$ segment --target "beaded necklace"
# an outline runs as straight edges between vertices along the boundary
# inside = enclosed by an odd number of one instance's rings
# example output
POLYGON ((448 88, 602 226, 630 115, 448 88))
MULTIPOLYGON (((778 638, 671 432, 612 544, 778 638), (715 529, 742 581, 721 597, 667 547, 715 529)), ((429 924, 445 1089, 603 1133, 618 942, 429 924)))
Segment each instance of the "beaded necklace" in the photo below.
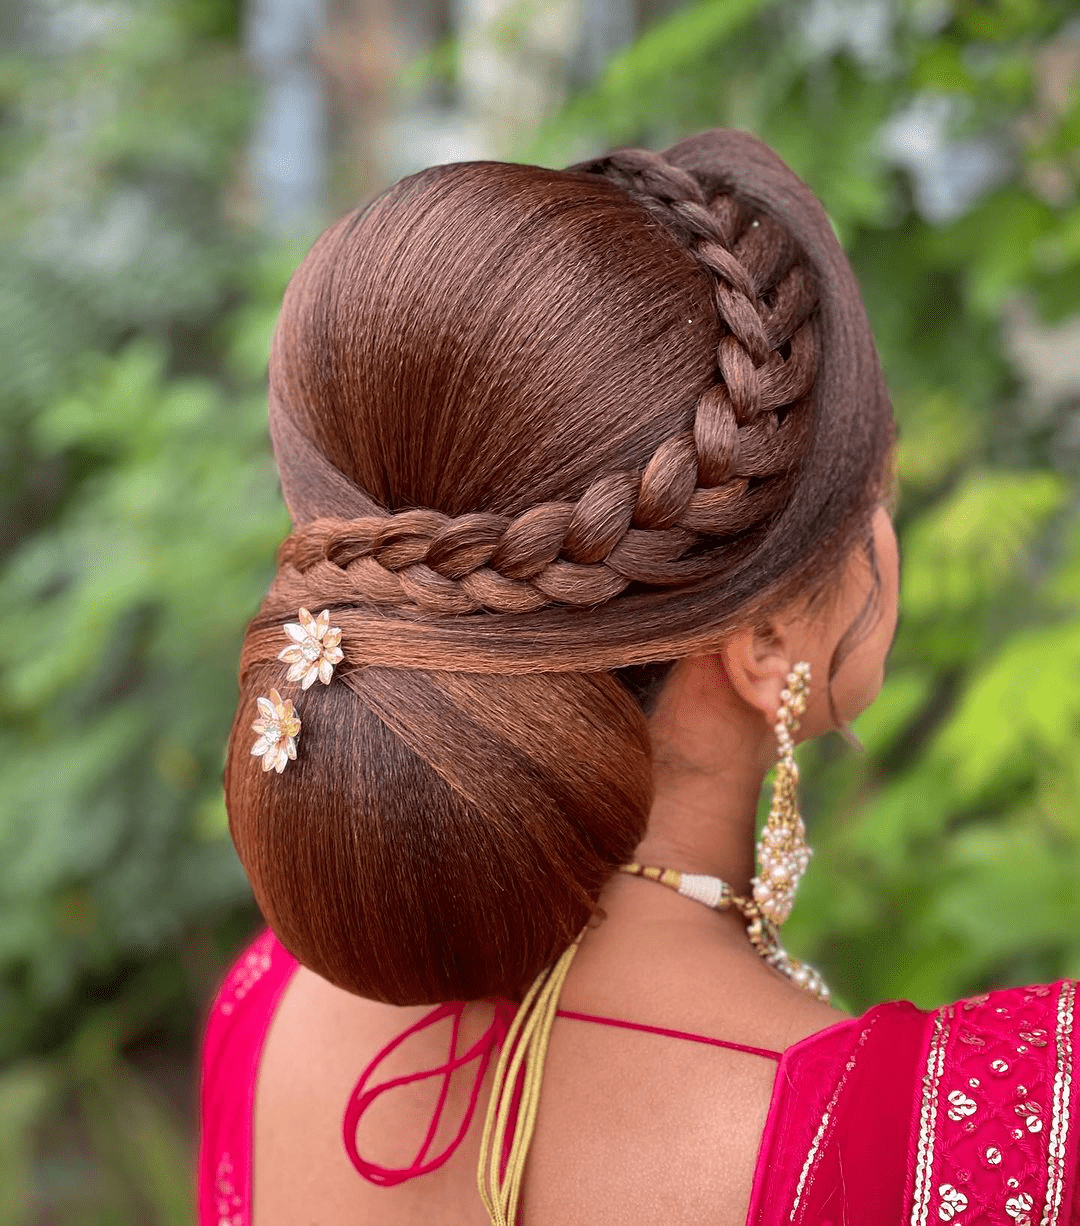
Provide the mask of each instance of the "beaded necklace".
MULTIPOLYGON (((508 1031, 500 1053, 482 1137, 478 1179, 479 1191, 493 1226, 510 1226, 517 1221, 525 1162, 535 1124, 545 1058, 562 986, 584 934, 584 929, 558 960, 536 978, 518 1009, 508 1031)), ((765 917, 756 901, 738 895, 720 878, 631 863, 620 867, 622 872, 652 880, 719 911, 735 907, 744 918, 751 945, 764 961, 825 1002, 830 993, 818 971, 786 953, 780 943, 775 926, 765 917)))
POLYGON ((781 944, 776 926, 768 920, 755 900, 737 895, 727 883, 715 876, 688 873, 677 870, 630 863, 622 866, 620 871, 664 885, 717 911, 734 908, 740 912, 745 922, 749 940, 756 953, 767 963, 788 977, 791 981, 826 1003, 830 998, 830 992, 821 975, 816 969, 788 954, 781 944))

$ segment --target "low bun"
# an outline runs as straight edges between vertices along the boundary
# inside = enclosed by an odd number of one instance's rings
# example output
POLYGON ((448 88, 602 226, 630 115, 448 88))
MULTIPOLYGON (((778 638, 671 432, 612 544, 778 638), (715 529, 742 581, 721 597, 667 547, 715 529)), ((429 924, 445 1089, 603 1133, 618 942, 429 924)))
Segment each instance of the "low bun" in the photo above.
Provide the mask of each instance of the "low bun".
POLYGON ((624 687, 608 674, 554 674, 507 677, 362 668, 302 696, 298 759, 281 774, 261 771, 248 753, 256 696, 281 683, 281 669, 265 663, 248 671, 232 737, 226 781, 232 836, 262 911, 284 944, 309 968, 345 990, 400 1006, 493 996, 519 999, 533 978, 571 942, 589 918, 603 881, 633 853, 644 831, 651 798, 649 743, 643 712, 624 687))

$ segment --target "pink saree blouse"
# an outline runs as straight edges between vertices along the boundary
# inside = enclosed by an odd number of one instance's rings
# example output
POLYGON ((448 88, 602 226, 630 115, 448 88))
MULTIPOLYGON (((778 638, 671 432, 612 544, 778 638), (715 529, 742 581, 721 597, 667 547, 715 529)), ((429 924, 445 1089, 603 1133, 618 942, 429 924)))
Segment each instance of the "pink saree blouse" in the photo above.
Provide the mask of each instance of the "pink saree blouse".
MULTIPOLYGON (((906 1002, 890 1002, 820 1032, 779 1053, 702 1036, 559 1010, 559 1016, 728 1047, 777 1062, 777 1074, 758 1159, 746 1226, 1080 1226, 1078 1021, 1073 980, 994 992, 926 1012, 906 1002)), ((360 1175, 386 1186, 422 1175, 447 1160, 468 1128, 483 1076, 513 1017, 513 1005, 499 1005, 490 1028, 468 1051, 456 1052, 462 1005, 440 1005, 371 1060, 344 1109, 344 1142, 360 1175), (411 1167, 393 1171, 368 1163, 355 1149, 356 1123, 369 1101, 397 1085, 424 1077, 443 1077, 444 1089, 426 1136, 411 1167), (446 1064, 379 1084, 375 1079, 381 1059, 411 1032, 449 1017, 453 1030, 446 1064), (456 1136, 441 1154, 429 1155, 451 1073, 472 1064, 476 1069, 472 1099, 456 1136)), ((198 1175, 198 1226, 249 1226, 252 1123, 257 1066, 270 1020, 297 963, 268 931, 243 951, 226 976, 208 1017, 202 1049, 198 1175)))

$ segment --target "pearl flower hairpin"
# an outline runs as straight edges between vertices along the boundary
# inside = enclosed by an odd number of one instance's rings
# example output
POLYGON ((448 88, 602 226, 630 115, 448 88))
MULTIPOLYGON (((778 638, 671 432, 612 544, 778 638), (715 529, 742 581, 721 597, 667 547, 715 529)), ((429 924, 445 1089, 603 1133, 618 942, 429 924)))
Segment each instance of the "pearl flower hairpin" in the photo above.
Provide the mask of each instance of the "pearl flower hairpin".
POLYGON ((316 618, 304 607, 299 612, 299 623, 287 623, 283 629, 292 641, 279 653, 278 658, 290 664, 286 679, 290 682, 300 681, 302 689, 307 690, 317 678, 324 684, 329 684, 335 667, 344 657, 340 647, 341 631, 339 627, 330 627, 330 610, 324 609, 316 618))
MULTIPOLYGON (((329 685, 336 665, 344 658, 340 647, 341 631, 339 627, 330 627, 330 609, 324 609, 316 618, 305 608, 300 608, 298 622, 285 624, 284 631, 291 642, 278 653, 278 658, 290 665, 286 677, 289 682, 300 682, 302 689, 307 690, 317 680, 329 685)), ((257 700, 260 716, 251 726, 258 738, 249 753, 262 758, 263 771, 275 770, 280 775, 289 760, 296 760, 296 740, 302 725, 291 700, 283 700, 277 689, 271 689, 269 696, 259 696, 257 700)))
POLYGON ((259 736, 250 752, 252 756, 262 756, 262 771, 274 770, 280 774, 289 760, 297 758, 296 739, 302 723, 296 714, 291 700, 283 700, 277 689, 271 689, 269 697, 259 696, 257 702, 260 717, 250 726, 259 736))

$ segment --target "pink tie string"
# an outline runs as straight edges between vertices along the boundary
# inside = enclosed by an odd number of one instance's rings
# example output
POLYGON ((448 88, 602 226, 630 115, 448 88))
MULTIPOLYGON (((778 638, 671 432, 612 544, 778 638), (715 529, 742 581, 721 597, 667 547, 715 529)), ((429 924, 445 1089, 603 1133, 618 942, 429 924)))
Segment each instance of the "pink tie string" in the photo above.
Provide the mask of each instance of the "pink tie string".
MULTIPOLYGON (((517 1008, 511 1001, 496 1001, 494 1015, 488 1027, 464 1053, 456 1054, 465 1002, 450 1002, 439 1005, 384 1046, 363 1071, 349 1098, 343 1121, 344 1142, 351 1162, 360 1175, 374 1184, 390 1187, 438 1169, 449 1160, 468 1132, 491 1059, 504 1042, 517 1008), (413 1162, 407 1167, 386 1167, 364 1158, 357 1149, 356 1133, 361 1117, 376 1099, 389 1090, 439 1076, 443 1081, 427 1132, 413 1162), (368 1086, 383 1060, 413 1035, 449 1018, 452 1022, 448 1060, 442 1064, 368 1086), (456 1135, 436 1157, 427 1157, 439 1128, 454 1073, 475 1062, 476 1070, 468 1102, 456 1135)), ((556 1016, 707 1044, 777 1061, 781 1058, 780 1052, 677 1030, 559 1009, 556 1016)), ((511 1102, 511 1115, 515 1117, 521 1089, 520 1074, 511 1102)))
POLYGON ((475 1112, 485 1075, 495 1052, 503 1041, 516 1010, 512 1002, 497 1002, 492 1021, 480 1037, 462 1054, 456 1054, 465 1002, 449 1002, 438 1006, 383 1047, 364 1070, 350 1096, 343 1120, 344 1143, 351 1162, 360 1175, 377 1185, 390 1187, 438 1169, 449 1160, 467 1133, 475 1112), (443 1079, 438 1099, 422 1145, 412 1163, 406 1167, 384 1167, 365 1158, 358 1151, 356 1139, 357 1127, 363 1114, 379 1096, 391 1090, 434 1077, 443 1079), (444 1064, 397 1077, 368 1087, 381 1062, 411 1036, 446 1019, 452 1019, 449 1058, 444 1064), (462 1121, 455 1136, 439 1154, 429 1158, 428 1153, 438 1131, 453 1073, 476 1061, 476 1073, 462 1121))

